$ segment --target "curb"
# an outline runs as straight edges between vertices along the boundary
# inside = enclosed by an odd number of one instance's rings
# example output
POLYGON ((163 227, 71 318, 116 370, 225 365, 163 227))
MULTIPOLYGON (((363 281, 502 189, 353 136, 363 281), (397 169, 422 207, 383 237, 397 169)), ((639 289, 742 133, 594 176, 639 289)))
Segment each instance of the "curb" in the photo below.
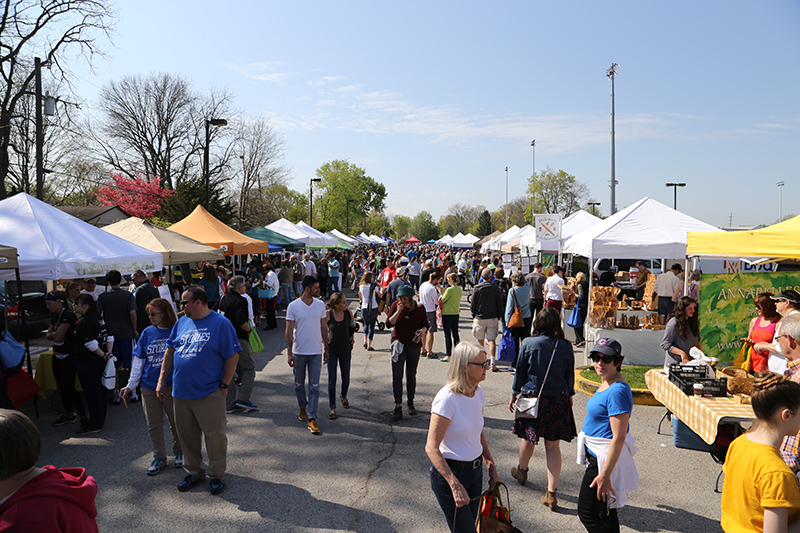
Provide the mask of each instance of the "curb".
MULTIPOLYGON (((590 366, 583 366, 575 369, 575 388, 580 391, 590 396, 594 395, 601 384, 581 377, 581 371, 588 368, 593 368, 590 366)), ((654 398, 653 394, 647 389, 632 389, 633 403, 639 405, 662 406, 663 404, 654 398)))

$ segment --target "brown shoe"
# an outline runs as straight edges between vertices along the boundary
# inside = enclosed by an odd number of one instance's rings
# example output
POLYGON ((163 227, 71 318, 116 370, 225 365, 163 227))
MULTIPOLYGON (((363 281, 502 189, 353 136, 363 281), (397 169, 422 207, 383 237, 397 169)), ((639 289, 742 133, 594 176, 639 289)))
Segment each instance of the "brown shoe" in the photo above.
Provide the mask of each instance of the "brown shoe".
POLYGON ((408 400, 407 405, 408 414, 413 416, 417 414, 417 411, 414 406, 413 401, 409 401, 408 400))
POLYGON ((549 507, 551 511, 555 511, 557 508, 557 502, 556 491, 552 491, 547 490, 545 496, 541 497, 540 501, 544 506, 549 507))
POLYGON ((392 416, 391 417, 391 421, 396 422, 403 418, 402 408, 400 407, 396 407, 393 412, 392 416))
POLYGON ((309 419, 307 425, 310 432, 314 435, 321 435, 321 432, 319 428, 315 419, 309 419))
POLYGON ((517 480, 520 485, 525 485, 527 479, 528 469, 522 469, 518 467, 512 467, 511 472, 512 477, 517 480))
POLYGON ((307 410, 305 407, 301 407, 299 411, 298 418, 298 419, 302 421, 306 421, 308 419, 307 410))

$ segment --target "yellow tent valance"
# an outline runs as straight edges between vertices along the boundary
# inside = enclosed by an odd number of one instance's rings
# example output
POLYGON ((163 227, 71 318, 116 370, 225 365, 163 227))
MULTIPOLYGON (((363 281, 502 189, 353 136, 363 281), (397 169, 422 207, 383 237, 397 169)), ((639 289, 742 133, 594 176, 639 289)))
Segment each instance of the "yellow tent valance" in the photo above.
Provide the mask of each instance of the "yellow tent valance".
POLYGON ((800 259, 800 216, 782 222, 762 229, 750 231, 741 231, 722 233, 707 233, 691 232, 687 233, 687 256, 718 257, 780 258, 795 259, 800 259))

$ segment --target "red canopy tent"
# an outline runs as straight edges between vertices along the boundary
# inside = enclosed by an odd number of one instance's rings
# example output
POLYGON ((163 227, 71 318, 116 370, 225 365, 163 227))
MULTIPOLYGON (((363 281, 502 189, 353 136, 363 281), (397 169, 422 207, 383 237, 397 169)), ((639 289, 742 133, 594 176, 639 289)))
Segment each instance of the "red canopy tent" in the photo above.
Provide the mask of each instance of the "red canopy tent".
POLYGON ((412 236, 404 241, 406 243, 420 243, 421 241, 412 235, 412 236))

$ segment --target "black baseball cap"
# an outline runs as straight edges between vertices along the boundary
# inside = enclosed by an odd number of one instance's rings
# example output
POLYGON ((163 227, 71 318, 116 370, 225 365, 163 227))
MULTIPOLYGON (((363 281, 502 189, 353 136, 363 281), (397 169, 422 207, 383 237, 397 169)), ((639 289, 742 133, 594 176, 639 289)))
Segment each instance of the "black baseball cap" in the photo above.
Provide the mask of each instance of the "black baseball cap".
POLYGON ((599 353, 612 356, 622 356, 622 347, 619 342, 612 338, 599 338, 596 342, 590 353, 599 353))
POLYGON ((794 290, 788 290, 782 291, 776 296, 771 296, 771 299, 775 301, 787 301, 792 304, 796 306, 800 306, 800 293, 794 290))

